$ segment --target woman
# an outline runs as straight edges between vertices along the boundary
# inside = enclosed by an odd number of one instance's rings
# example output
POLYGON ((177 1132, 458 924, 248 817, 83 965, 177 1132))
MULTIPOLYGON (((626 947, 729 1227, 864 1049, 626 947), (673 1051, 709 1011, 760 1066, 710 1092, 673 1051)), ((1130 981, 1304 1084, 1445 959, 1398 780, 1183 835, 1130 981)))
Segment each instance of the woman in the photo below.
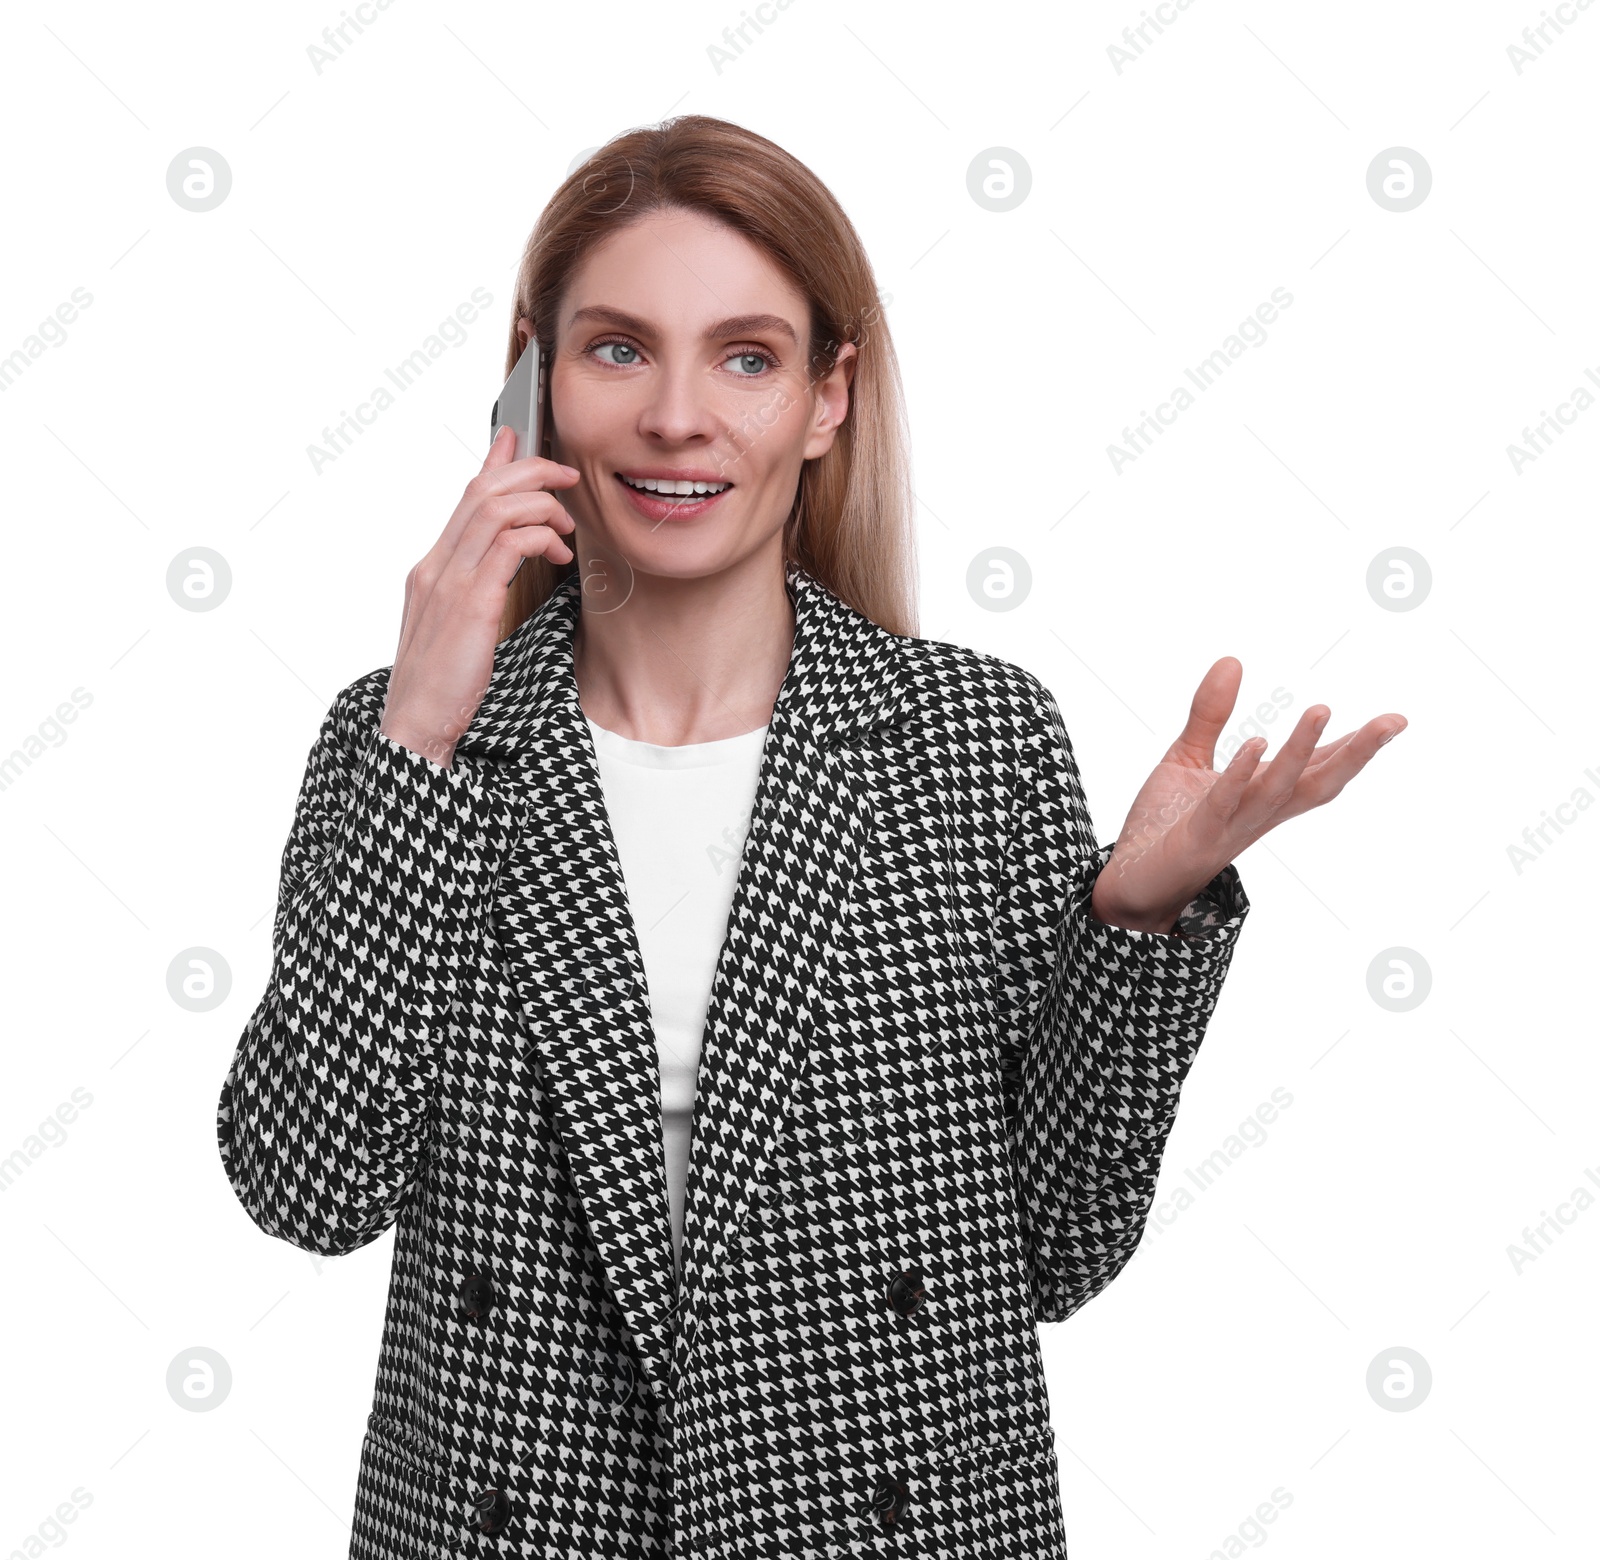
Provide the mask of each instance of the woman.
POLYGON ((1033 675, 998 658, 914 635, 910 530, 895 359, 858 236, 817 179, 769 141, 723 122, 694 116, 617 138, 556 191, 523 256, 506 371, 535 334, 550 349, 549 460, 496 445, 407 587, 397 658, 342 690, 312 751, 283 862, 271 977, 221 1091, 218 1138, 230 1183, 261 1228, 310 1251, 348 1253, 396 1226, 393 1276, 357 1495, 352 1556, 694 1556, 698 1560, 893 1552, 943 1560, 1066 1556, 1037 1322, 1064 1320, 1112 1281, 1138 1245, 1176 1105, 1249 908, 1232 857, 1280 820, 1330 799, 1404 721, 1392 714, 1313 751, 1327 708, 1313 707, 1264 771, 1253 741, 1219 774, 1209 764, 1239 687, 1239 662, 1218 660, 1114 847, 1097 845, 1057 702, 1033 675))

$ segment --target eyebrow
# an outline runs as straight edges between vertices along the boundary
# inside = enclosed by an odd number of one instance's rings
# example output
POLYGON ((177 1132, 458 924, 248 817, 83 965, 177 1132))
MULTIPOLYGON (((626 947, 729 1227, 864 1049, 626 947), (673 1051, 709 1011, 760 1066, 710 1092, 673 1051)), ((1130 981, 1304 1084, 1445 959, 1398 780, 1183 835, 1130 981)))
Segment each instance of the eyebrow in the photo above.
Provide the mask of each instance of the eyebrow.
MULTIPOLYGON (((785 336, 798 348, 799 343, 793 327, 782 317, 766 313, 753 313, 729 317, 710 326, 701 334, 708 341, 772 331, 785 336)), ((596 305, 576 310, 569 318, 569 326, 585 319, 610 325, 642 335, 656 334, 655 328, 648 322, 615 307, 596 305)))

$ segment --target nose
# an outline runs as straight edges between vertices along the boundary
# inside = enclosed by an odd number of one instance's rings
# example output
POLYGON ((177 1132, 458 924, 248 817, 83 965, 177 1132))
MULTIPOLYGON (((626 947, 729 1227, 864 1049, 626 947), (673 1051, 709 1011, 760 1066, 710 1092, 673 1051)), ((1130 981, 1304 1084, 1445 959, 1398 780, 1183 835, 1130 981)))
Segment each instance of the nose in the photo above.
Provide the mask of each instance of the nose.
POLYGON ((656 441, 673 445, 693 442, 697 439, 714 440, 721 431, 722 424, 715 414, 710 393, 703 376, 693 368, 687 366, 679 370, 663 370, 652 377, 650 393, 640 415, 640 432, 656 441))

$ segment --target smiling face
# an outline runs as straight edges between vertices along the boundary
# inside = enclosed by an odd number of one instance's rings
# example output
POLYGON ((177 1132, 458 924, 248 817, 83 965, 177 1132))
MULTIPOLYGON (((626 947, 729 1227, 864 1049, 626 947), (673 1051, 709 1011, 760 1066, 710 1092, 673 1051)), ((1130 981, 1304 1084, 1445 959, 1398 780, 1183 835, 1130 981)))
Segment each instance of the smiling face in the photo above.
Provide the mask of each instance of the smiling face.
MULTIPOLYGON (((575 272, 561 301, 550 364, 551 455, 581 472, 581 483, 559 495, 577 525, 583 567, 612 565, 621 573, 687 578, 716 573, 770 546, 781 557, 781 532, 795 500, 803 462, 826 453, 846 412, 855 347, 844 343, 833 371, 820 379, 808 373, 810 322, 807 300, 758 247, 732 230, 700 213, 676 209, 654 212, 608 238, 575 272)), ((525 342, 531 326, 523 319, 518 332, 525 342)))

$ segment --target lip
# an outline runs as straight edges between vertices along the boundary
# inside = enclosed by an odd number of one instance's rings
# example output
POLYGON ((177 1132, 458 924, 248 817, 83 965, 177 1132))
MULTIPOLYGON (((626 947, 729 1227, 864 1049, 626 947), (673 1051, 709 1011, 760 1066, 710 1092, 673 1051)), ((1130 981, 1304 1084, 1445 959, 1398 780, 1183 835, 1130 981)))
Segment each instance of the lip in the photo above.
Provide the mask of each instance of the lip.
MULTIPOLYGON (((664 499, 630 486, 622 473, 615 473, 618 485, 636 512, 653 521, 686 521, 707 513, 733 490, 730 485, 720 493, 693 499, 664 499)), ((701 481, 711 482, 726 480, 714 475, 692 473, 630 472, 625 475, 641 479, 701 481)))

